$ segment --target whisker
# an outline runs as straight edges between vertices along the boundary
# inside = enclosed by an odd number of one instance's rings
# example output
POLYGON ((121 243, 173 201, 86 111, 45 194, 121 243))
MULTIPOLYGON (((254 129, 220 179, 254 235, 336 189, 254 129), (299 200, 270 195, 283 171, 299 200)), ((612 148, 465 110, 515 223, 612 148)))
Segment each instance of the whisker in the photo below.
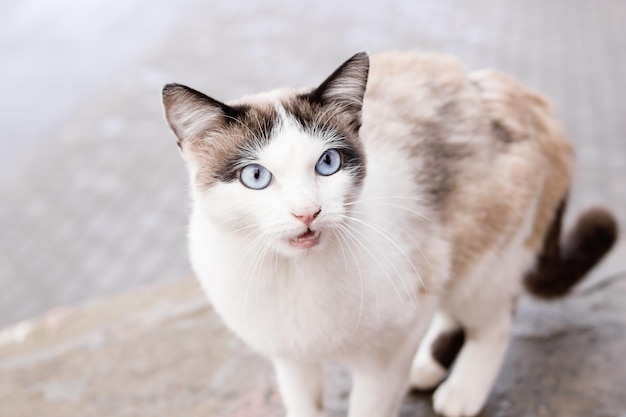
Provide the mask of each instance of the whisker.
POLYGON ((254 242, 255 252, 253 256, 254 261, 254 265, 251 272, 249 273, 251 265, 249 263, 244 276, 246 283, 246 287, 244 293, 243 307, 244 309, 244 317, 247 313, 247 309, 249 290, 251 284, 254 279, 254 275, 260 262, 261 262, 264 255, 265 250, 264 246, 258 242, 263 242, 267 241, 267 237, 264 235, 260 235, 254 242), (263 255, 259 256, 259 252, 263 251, 263 255))
POLYGON ((278 251, 280 246, 280 242, 278 241, 276 241, 276 247, 274 251, 274 265, 275 269, 274 280, 275 283, 278 282, 278 259, 279 255, 278 251))
MULTIPOLYGON (((375 245, 377 249, 382 253, 384 257, 391 266, 396 275, 400 280, 401 284, 411 303, 411 305, 415 310, 416 306, 415 294, 411 291, 404 278, 403 274, 401 274, 396 265, 388 255, 384 251, 380 251, 380 247, 374 240, 369 238, 366 234, 361 232, 355 227, 349 224, 345 225, 349 227, 356 233, 357 233, 368 241, 375 245)), ((398 246, 397 248, 400 253, 405 256, 402 250, 398 246)), ((365 226, 369 226, 368 225, 361 223, 365 226)), ((419 279, 419 273, 418 276, 419 279)))
MULTIPOLYGON (((255 247, 256 243, 264 236, 262 234, 258 234, 256 238, 252 240, 252 242, 246 244, 247 248, 240 258, 239 262, 235 270, 235 273, 238 273, 241 265, 246 259, 247 261, 247 257, 250 253, 255 247)), ((254 234, 257 231, 253 231, 249 233, 244 237, 239 240, 239 244, 245 240, 250 236, 254 234)))
MULTIPOLYGON (((385 224, 389 225, 394 228, 400 233, 409 239, 410 239, 413 245, 420 253, 428 265, 432 266, 431 262, 421 248, 421 245, 417 243, 413 236, 408 233, 401 227, 394 222, 390 220, 384 215, 374 212, 368 212, 350 209, 350 213, 361 214, 367 216, 374 216, 381 219, 385 224)), ((335 214, 340 216, 340 213, 335 214)))
MULTIPOLYGON (((394 239, 390 237, 390 234, 385 232, 377 227, 373 225, 368 222, 352 217, 343 215, 342 217, 349 219, 369 228, 379 234, 395 247, 398 251, 404 258, 409 264, 419 280, 423 288, 426 289, 426 287, 421 277, 421 275, 414 264, 411 260, 406 253, 394 239)), ((406 288, 406 284, 403 278, 402 282, 405 284, 405 288, 409 294, 409 296, 413 295, 416 299, 415 293, 414 295, 410 290, 406 288)), ((413 303, 414 298, 411 298, 413 303)))
POLYGON ((341 224, 337 226, 346 233, 354 238, 356 243, 358 243, 369 255, 377 264, 381 269, 393 287, 403 307, 403 308, 407 309, 406 308, 404 301, 397 287, 393 281, 389 273, 374 254, 358 239, 354 236, 352 232, 345 227, 346 226, 341 224))
MULTIPOLYGON (((235 229, 229 230, 230 233, 236 233, 240 231, 252 228, 256 228, 260 230, 261 230, 258 226, 257 224, 252 224, 250 225, 245 226, 235 229)), ((265 229, 271 229, 275 226, 284 225, 285 221, 282 221, 278 220, 268 224, 265 224, 265 229)), ((277 229, 271 231, 273 232, 277 231, 281 232, 289 230, 285 225, 286 230, 281 230, 277 229)))
MULTIPOLYGON (((260 257, 260 260, 258 264, 259 270, 259 272, 263 272, 264 266, 266 259, 267 254, 270 248, 269 242, 269 238, 268 237, 264 243, 264 248, 263 252, 260 257)), ((259 286, 261 281, 260 277, 256 273, 256 269, 252 275, 254 278, 256 275, 255 282, 255 292, 258 299, 259 286)))
MULTIPOLYGON (((355 237, 348 233, 340 227, 338 231, 344 240, 347 244, 348 248, 356 262, 358 271, 360 272, 359 262, 352 248, 347 241, 346 237, 350 239, 354 243, 359 241, 355 237), (344 236, 344 232, 346 235, 348 236, 344 236)), ((369 272, 370 281, 373 283, 376 303, 377 319, 377 323, 381 322, 380 321, 380 302, 378 293, 378 289, 377 282, 374 278, 370 269, 369 272)), ((354 249, 359 249, 358 247, 354 249)))
POLYGON ((349 244, 341 234, 338 235, 336 231, 332 230, 333 233, 338 242, 340 249, 341 249, 344 261, 344 271, 347 271, 347 262, 345 252, 341 243, 340 238, 345 242, 352 255, 355 262, 355 266, 357 270, 359 278, 360 288, 360 300, 359 313, 356 326, 353 335, 357 333, 359 328, 362 316, 364 304, 364 290, 363 281, 359 265, 359 262, 356 258, 349 244))
POLYGON ((245 226, 235 229, 229 230, 230 233, 236 233, 249 229, 256 228, 254 229, 258 228, 258 225, 254 224, 249 225, 245 226))
POLYGON ((417 201, 422 202, 426 200, 421 198, 410 196, 397 195, 393 195, 391 196, 379 196, 363 198, 358 199, 353 201, 352 203, 356 203, 361 202, 373 200, 400 199, 417 201))
POLYGON ((416 215, 421 218, 422 218, 431 223, 434 222, 429 218, 423 214, 416 211, 416 210, 403 206, 384 202, 372 201, 362 200, 353 202, 344 203, 344 207, 348 207, 352 205, 359 204, 371 204, 385 206, 392 207, 405 210, 410 212, 416 215))

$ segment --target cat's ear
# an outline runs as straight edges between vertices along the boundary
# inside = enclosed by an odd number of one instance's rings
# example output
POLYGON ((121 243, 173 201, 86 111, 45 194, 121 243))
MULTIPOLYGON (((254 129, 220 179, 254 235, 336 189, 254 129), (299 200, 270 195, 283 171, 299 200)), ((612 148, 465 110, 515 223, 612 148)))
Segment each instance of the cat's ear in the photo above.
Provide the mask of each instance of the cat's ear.
POLYGON ((360 52, 350 58, 339 67, 316 89, 311 93, 311 97, 315 100, 325 104, 335 105, 342 109, 342 113, 348 116, 351 124, 358 130, 361 123, 361 113, 364 95, 368 78, 369 68, 369 55, 365 52, 360 52))
POLYGON ((178 84, 167 84, 163 89, 162 94, 164 110, 166 119, 170 127, 176 136, 178 146, 182 149, 183 145, 202 135, 203 133, 216 128, 223 123, 230 109, 227 105, 211 98, 191 88, 178 84))

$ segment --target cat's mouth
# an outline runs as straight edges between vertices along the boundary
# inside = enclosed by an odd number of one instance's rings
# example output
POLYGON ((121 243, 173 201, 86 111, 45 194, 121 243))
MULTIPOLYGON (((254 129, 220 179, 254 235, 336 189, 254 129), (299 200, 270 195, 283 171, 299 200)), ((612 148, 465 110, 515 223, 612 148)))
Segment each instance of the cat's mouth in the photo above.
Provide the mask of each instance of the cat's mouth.
POLYGON ((291 246, 306 249, 311 248, 315 246, 319 243, 320 231, 313 231, 307 228, 307 231, 293 238, 291 238, 289 242, 291 246))

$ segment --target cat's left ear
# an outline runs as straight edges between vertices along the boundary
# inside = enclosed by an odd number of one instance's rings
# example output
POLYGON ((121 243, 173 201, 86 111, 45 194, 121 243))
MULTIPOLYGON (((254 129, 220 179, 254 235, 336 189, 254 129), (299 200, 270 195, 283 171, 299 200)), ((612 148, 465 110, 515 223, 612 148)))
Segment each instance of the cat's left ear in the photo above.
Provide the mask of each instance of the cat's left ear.
POLYGON ((347 117, 350 125, 356 132, 360 128, 361 122, 361 115, 363 100, 369 73, 369 55, 365 52, 360 52, 351 57, 338 68, 316 89, 311 94, 311 98, 326 105, 333 105, 340 109, 342 114, 347 117))
POLYGON ((177 143, 181 150, 189 143, 223 124, 226 117, 235 112, 232 108, 200 92, 186 86, 178 84, 167 84, 163 89, 162 94, 164 111, 167 122, 177 138, 177 143))

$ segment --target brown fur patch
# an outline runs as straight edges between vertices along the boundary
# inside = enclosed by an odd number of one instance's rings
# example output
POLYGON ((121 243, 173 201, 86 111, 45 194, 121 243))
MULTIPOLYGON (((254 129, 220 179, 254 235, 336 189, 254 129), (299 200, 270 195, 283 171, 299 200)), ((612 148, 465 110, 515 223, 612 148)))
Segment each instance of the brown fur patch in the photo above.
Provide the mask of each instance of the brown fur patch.
POLYGON ((454 188, 454 179, 462 169, 463 162, 474 156, 474 146, 466 139, 479 133, 484 126, 480 118, 476 117, 477 100, 472 88, 468 85, 464 68, 456 59, 438 55, 390 52, 372 57, 372 67, 364 104, 364 122, 362 131, 363 140, 377 145, 387 141, 392 142, 413 159, 415 168, 415 179, 424 193, 428 203, 437 210, 454 188))
POLYGON ((507 244, 519 230, 540 193, 546 193, 532 234, 542 237, 554 211, 569 184, 569 160, 571 156, 569 145, 552 120, 547 102, 512 79, 495 72, 474 73, 469 78, 462 65, 456 59, 435 55, 391 52, 373 57, 371 75, 365 97, 362 135, 365 142, 383 146, 380 142, 393 141, 395 146, 405 151, 415 168, 415 178, 420 194, 439 216, 453 244, 452 277, 462 277, 487 253, 507 244), (550 170, 554 158, 556 168, 550 170))
POLYGON ((551 113, 549 103, 539 95, 527 89, 512 78, 494 71, 479 71, 469 76, 480 98, 480 106, 483 110, 482 117, 488 121, 491 144, 469 165, 446 204, 445 219, 452 231, 453 249, 453 278, 463 276, 486 253, 505 246, 520 228, 531 209, 536 211, 531 231, 525 242, 527 247, 538 251, 556 210, 569 185, 573 155, 571 147, 551 113))
POLYGON ((471 75, 473 81, 479 88, 488 114, 498 128, 499 136, 506 132, 507 140, 515 142, 527 142, 535 151, 528 155, 528 162, 535 165, 533 176, 542 176, 544 180, 539 191, 540 199, 536 209, 536 215, 531 233, 526 241, 526 246, 534 250, 539 250, 544 237, 558 207, 570 184, 573 159, 573 149, 553 116, 549 102, 539 94, 526 88, 510 76, 494 71, 478 71, 471 75))
POLYGON ((186 86, 175 84, 167 84, 163 90, 163 101, 166 119, 177 137, 179 146, 185 155, 193 160, 198 168, 196 184, 202 187, 208 187, 218 181, 231 181, 236 178, 237 162, 246 157, 251 158, 250 152, 262 148, 270 140, 272 132, 280 120, 273 104, 269 101, 260 101, 252 103, 240 102, 229 105, 218 101, 186 86))
POLYGON ((470 185, 463 187, 459 185, 446 204, 445 219, 450 228, 453 245, 452 274, 453 279, 464 276, 487 253, 506 246, 519 230, 532 206, 534 192, 537 187, 537 181, 533 181, 533 165, 527 164, 525 160, 518 155, 502 155, 491 162, 490 171, 499 172, 498 176, 482 173, 484 177, 465 177, 463 181, 469 181, 470 185))
POLYGON ((279 125, 280 121, 278 114, 273 105, 255 103, 255 105, 245 106, 245 110, 236 118, 225 118, 217 125, 192 142, 185 151, 190 153, 197 162, 198 166, 197 179, 196 183, 201 187, 209 187, 218 181, 229 182, 237 178, 237 163, 243 159, 249 159, 255 156, 249 152, 259 150, 271 140, 272 132, 279 125))

